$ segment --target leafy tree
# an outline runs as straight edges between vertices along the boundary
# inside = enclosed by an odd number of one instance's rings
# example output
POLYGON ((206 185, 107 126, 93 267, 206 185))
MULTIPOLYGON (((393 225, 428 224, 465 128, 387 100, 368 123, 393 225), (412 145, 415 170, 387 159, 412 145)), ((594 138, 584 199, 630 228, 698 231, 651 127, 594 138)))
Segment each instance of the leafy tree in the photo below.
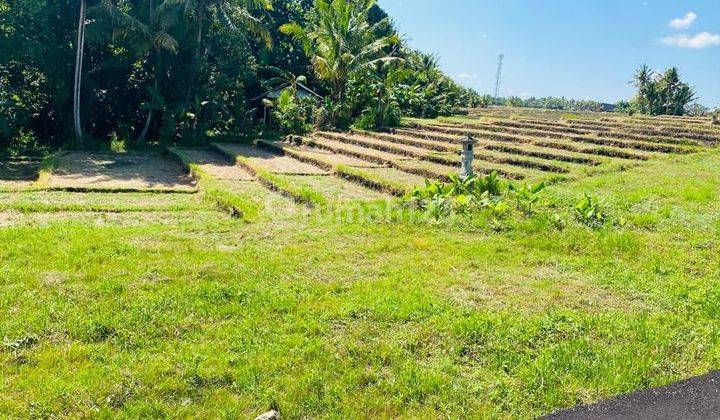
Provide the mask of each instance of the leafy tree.
MULTIPOLYGON (((260 102, 252 100, 277 83, 288 83, 291 89, 301 83, 328 99, 316 114, 343 128, 363 116, 371 128, 396 124, 401 115, 435 116, 480 103, 480 97, 474 91, 460 87, 438 69, 436 57, 413 51, 403 45, 386 13, 372 0, 282 0, 270 5, 270 0, 0 0, 0 154, 38 153, 82 140, 82 148, 108 148, 111 139, 134 139, 140 143, 206 144, 210 138, 249 136, 260 126, 260 102), (292 28, 293 37, 278 30, 292 28)), ((286 100, 283 110, 290 127, 305 129, 310 104, 286 100)))

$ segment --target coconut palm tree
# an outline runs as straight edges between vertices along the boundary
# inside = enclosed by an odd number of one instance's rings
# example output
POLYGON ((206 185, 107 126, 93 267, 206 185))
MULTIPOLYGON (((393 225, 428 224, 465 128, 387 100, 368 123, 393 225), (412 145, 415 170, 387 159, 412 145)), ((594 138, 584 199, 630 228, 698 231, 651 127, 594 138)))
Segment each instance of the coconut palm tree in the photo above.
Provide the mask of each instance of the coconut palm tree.
POLYGON ((80 116, 80 102, 81 96, 80 94, 82 82, 82 71, 84 52, 85 37, 86 17, 87 5, 86 0, 81 0, 80 6, 77 35, 76 56, 74 83, 73 113, 75 136, 78 144, 82 142, 83 135, 80 116))
POLYGON ((630 83, 634 85, 638 90, 638 99, 642 113, 648 113, 652 114, 653 107, 653 103, 647 103, 649 99, 647 96, 648 91, 648 87, 653 81, 655 76, 654 73, 647 64, 643 64, 636 72, 633 79, 630 83))
POLYGON ((281 32, 292 37, 301 43, 306 53, 310 58, 317 77, 329 83, 332 98, 339 103, 343 102, 348 80, 351 76, 362 70, 371 68, 378 63, 399 60, 392 51, 388 51, 389 47, 400 44, 397 35, 383 36, 376 35, 390 23, 387 18, 373 24, 368 21, 368 15, 376 0, 315 0, 314 9, 316 17, 309 27, 304 28, 298 23, 285 24, 280 27, 281 32))
POLYGON ((663 98, 664 112, 666 115, 671 113, 671 111, 674 107, 675 94, 682 84, 677 68, 674 67, 667 70, 663 75, 659 82, 661 94, 663 98))
POLYGON ((697 99, 694 89, 685 83, 681 83, 677 88, 674 93, 672 100, 672 107, 671 111, 672 115, 684 115, 686 111, 687 106, 691 103, 697 99))

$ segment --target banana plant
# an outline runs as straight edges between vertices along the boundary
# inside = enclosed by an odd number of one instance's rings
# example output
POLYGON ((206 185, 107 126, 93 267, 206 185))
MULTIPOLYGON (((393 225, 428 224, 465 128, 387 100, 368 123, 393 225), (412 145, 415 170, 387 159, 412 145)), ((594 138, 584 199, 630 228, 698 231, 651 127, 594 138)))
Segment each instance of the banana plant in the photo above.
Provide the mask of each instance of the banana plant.
POLYGON ((607 215, 603 209, 603 201, 596 197, 585 193, 583 198, 575 205, 575 213, 576 217, 581 223, 594 228, 604 225, 607 220, 607 215))
POLYGON ((535 205, 539 202, 541 196, 541 192, 545 189, 546 185, 544 181, 536 184, 531 184, 525 183, 520 185, 510 184, 508 188, 515 198, 517 209, 528 215, 533 214, 535 205))

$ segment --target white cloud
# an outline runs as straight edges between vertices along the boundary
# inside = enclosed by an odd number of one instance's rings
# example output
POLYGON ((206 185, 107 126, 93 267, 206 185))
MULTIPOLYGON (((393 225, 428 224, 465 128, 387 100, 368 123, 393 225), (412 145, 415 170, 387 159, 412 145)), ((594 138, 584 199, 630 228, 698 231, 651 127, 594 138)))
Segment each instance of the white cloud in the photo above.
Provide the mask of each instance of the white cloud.
POLYGON ((677 18, 673 19, 669 22, 669 26, 673 28, 678 30, 683 29, 687 29, 694 23, 698 16, 694 12, 689 12, 682 18, 677 18))
POLYGON ((666 45, 681 48, 700 49, 712 46, 720 46, 720 35, 707 32, 702 32, 691 36, 684 34, 677 34, 660 39, 660 42, 666 45))
POLYGON ((463 72, 458 75, 458 78, 463 79, 470 80, 474 80, 477 78, 477 74, 470 74, 463 72))

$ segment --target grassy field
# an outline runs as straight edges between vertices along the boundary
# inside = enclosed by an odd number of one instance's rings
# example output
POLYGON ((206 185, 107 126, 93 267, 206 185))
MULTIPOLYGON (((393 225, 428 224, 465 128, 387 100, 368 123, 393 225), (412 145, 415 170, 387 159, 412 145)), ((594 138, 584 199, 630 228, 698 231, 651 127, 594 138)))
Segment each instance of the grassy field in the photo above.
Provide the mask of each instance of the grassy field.
MULTIPOLYGON (((261 166, 269 161, 244 161, 258 176, 245 184, 254 191, 252 224, 218 209, 244 205, 224 178, 245 179, 223 167, 215 154, 191 169, 205 174, 198 194, 31 191, 2 193, 0 218, 0 417, 202 417, 249 418, 275 407, 287 418, 310 417, 532 417, 621 393, 667 383, 720 368, 720 154, 715 148, 697 148, 693 154, 655 152, 650 160, 624 165, 602 161, 601 169, 579 177, 579 169, 568 165, 567 181, 550 185, 535 216, 480 217, 438 224, 399 217, 351 217, 377 204, 374 190, 368 203, 343 198, 332 211, 307 205, 324 201, 316 197, 357 197, 357 191, 339 183, 295 186, 292 175, 271 173, 261 166), (617 224, 593 230, 574 220, 573 206, 585 193, 598 194, 617 224)), ((401 159, 367 136, 325 139, 328 148, 370 146, 388 168, 406 174, 410 158, 435 159, 405 142, 393 147, 411 155, 401 159)), ((401 182, 395 174, 381 180, 374 166, 352 168, 356 180, 401 182)), ((541 170, 495 162, 532 177, 541 170)), ((322 159, 317 149, 298 150, 298 158, 322 159)), ((332 161, 324 167, 329 173, 346 167, 332 161)))

